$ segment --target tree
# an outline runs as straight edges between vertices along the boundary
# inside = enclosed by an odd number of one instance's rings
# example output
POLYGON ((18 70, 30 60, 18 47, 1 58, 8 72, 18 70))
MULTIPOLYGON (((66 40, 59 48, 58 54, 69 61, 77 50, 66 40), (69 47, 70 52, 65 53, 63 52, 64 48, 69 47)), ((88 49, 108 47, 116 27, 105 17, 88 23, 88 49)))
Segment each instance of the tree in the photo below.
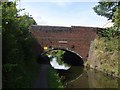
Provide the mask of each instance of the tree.
POLYGON ((117 7, 115 14, 114 12, 114 17, 115 27, 116 25, 119 29, 120 27, 120 1, 119 4, 118 9, 117 7))
POLYGON ((120 25, 120 1, 116 2, 110 2, 110 0, 107 1, 109 2, 107 2, 104 0, 102 2, 98 2, 98 5, 97 5, 93 8, 96 13, 101 16, 105 16, 104 17, 108 18, 108 20, 112 20, 112 21, 114 24, 114 26, 109 28, 104 29, 106 30, 99 31, 100 35, 104 37, 107 37, 109 39, 112 37, 119 37, 120 33, 119 31, 120 25))
POLYGON ((98 5, 97 5, 93 8, 96 13, 101 16, 103 16, 107 18, 109 19, 107 20, 112 20, 115 24, 115 25, 119 26, 120 24, 120 17, 119 19, 120 15, 120 1, 118 2, 111 2, 108 0, 108 2, 107 2, 103 0, 102 2, 98 2, 98 5))
MULTIPOLYGON (((31 59, 33 55, 33 50, 32 52, 31 47, 34 41, 32 37, 29 32, 29 26, 35 24, 36 24, 35 20, 31 17, 28 15, 24 15, 20 16, 18 13, 22 10, 18 10, 16 7, 16 2, 2 2, 2 47, 2 59, 3 59, 2 63, 3 69, 2 67, 3 75, 3 87, 9 88, 14 87, 14 88, 27 87, 24 85, 25 83, 24 77, 28 71, 26 70, 27 66, 30 62, 31 59), (23 82, 24 80, 24 83, 23 82)), ((28 83, 30 83, 27 80, 25 81, 28 83)), ((31 66, 32 68, 32 65, 31 66)))
MULTIPOLYGON (((29 33, 29 26, 33 24, 36 24, 35 20, 31 17, 27 15, 19 16, 19 14, 18 14, 20 10, 17 10, 16 6, 16 2, 3 2, 2 5, 2 24, 3 28, 2 26, 3 31, 2 29, 3 35, 3 56, 4 54, 5 56, 6 57, 2 56, 4 57, 2 58, 7 58, 6 56, 9 53, 10 53, 10 51, 16 52, 13 49, 18 50, 17 51, 17 52, 24 51, 21 53, 24 53, 24 54, 24 58, 26 55, 26 58, 28 54, 25 53, 26 52, 26 50, 28 53, 30 49, 29 46, 32 44, 29 43, 32 38, 29 33), (27 50, 27 49, 28 47, 29 49, 28 52, 27 50), (16 46, 16 49, 15 48, 16 46), (23 50, 20 50, 21 49, 23 50)), ((16 57, 13 59, 17 59, 16 57)), ((11 58, 11 55, 10 56, 11 58)))

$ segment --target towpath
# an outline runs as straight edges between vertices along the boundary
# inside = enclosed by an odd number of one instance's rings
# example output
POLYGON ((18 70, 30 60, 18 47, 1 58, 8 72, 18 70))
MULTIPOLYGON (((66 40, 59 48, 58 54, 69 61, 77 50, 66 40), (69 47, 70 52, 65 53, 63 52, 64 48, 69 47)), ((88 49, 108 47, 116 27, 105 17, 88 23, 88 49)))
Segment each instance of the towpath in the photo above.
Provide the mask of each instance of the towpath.
POLYGON ((33 88, 48 88, 47 78, 47 74, 48 68, 51 66, 48 64, 41 64, 41 66, 38 74, 34 84, 33 88))

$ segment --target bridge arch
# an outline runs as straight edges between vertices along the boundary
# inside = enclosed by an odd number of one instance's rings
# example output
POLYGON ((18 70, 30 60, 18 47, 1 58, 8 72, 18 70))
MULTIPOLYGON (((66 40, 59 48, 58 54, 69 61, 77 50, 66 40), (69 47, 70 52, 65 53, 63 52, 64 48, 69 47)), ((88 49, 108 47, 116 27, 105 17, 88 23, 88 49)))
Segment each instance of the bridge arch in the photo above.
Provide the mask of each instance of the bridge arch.
POLYGON ((73 66, 83 66, 84 65, 84 61, 82 57, 83 56, 81 56, 77 53, 74 51, 67 48, 52 48, 50 49, 49 49, 45 51, 42 53, 41 52, 41 56, 45 55, 47 53, 52 51, 59 50, 65 51, 65 55, 63 55, 63 58, 67 60, 65 60, 65 62, 73 66), (66 56, 67 54, 68 58, 68 59, 66 59, 67 57, 66 56), (74 60, 71 59, 76 59, 76 61, 74 60), (68 61, 69 58, 71 60, 68 61), (68 55, 69 55, 70 56, 68 56, 68 55))
POLYGON ((56 26, 47 26, 33 25, 32 27, 31 25, 30 31, 33 37, 37 40, 38 44, 39 44, 43 47, 48 45, 49 46, 54 47, 58 46, 56 47, 61 47, 68 48, 75 51, 83 58, 83 59, 85 63, 88 59, 90 46, 92 41, 94 40, 97 34, 98 30, 103 30, 100 28, 95 27, 91 27, 75 26, 68 27, 56 26))

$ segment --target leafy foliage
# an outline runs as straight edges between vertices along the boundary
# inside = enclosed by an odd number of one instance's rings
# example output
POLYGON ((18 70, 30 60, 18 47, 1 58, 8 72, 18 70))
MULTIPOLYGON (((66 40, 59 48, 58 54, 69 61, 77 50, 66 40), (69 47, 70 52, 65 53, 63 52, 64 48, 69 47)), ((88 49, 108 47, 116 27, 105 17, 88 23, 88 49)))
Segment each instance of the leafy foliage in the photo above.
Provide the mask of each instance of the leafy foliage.
POLYGON ((112 19, 114 15, 114 13, 116 10, 117 6, 117 2, 106 2, 102 1, 104 2, 98 2, 99 4, 93 8, 95 12, 99 15, 103 16, 109 19, 112 19))
POLYGON ((56 88, 56 90, 57 90, 58 87, 60 90, 63 90, 64 87, 63 86, 61 82, 61 80, 58 73, 52 68, 50 68, 52 67, 48 68, 48 74, 47 75, 48 79, 47 77, 48 83, 49 88, 56 88), (60 88, 61 88, 62 89, 60 89, 60 88))
POLYGON ((113 37, 119 37, 120 33, 120 31, 118 31, 118 28, 114 26, 114 27, 107 28, 102 30, 99 30, 98 33, 100 36, 105 37, 108 39, 112 38, 113 37))
POLYGON ((57 60, 56 60, 59 65, 63 65, 71 67, 70 66, 70 65, 64 62, 63 57, 63 56, 65 52, 66 51, 58 50, 54 50, 50 52, 51 53, 47 55, 51 55, 50 59, 52 62, 53 58, 57 58, 57 60))
POLYGON ((92 58, 89 58, 88 63, 90 66, 94 66, 91 68, 94 68, 108 74, 116 77, 120 77, 119 75, 120 75, 119 71, 120 67, 120 65, 118 65, 119 63, 119 52, 120 50, 119 45, 119 41, 120 39, 116 37, 111 37, 110 40, 108 38, 104 37, 97 37, 92 44, 91 47, 92 48, 90 52, 91 55, 89 56, 92 58), (92 63, 95 62, 97 63, 92 63))
POLYGON ((104 0, 102 2, 98 2, 98 5, 97 5, 93 8, 96 13, 101 16, 103 16, 109 19, 107 20, 111 20, 110 19, 114 22, 114 26, 109 28, 107 28, 98 32, 100 36, 101 35, 103 37, 105 37, 109 39, 112 37, 119 37, 120 33, 120 31, 118 30, 120 27, 120 1, 116 2, 109 2, 109 0, 108 1, 108 2, 104 0))
POLYGON ((29 87, 30 81, 26 81, 29 80, 30 80, 31 72, 30 75, 26 77, 26 74, 30 71, 26 71, 29 70, 30 65, 32 66, 32 57, 34 53, 31 48, 33 43, 34 43, 34 39, 32 37, 29 32, 29 26, 37 23, 35 21, 32 17, 28 16, 30 15, 25 15, 21 16, 17 13, 23 9, 19 10, 16 7, 16 2, 2 2, 2 35, 3 37, 2 39, 3 43, 2 41, 3 50, 2 48, 3 54, 3 89, 4 87, 8 88, 12 88, 29 87), (26 85, 28 82, 28 86, 26 85), (24 84, 23 82, 24 80, 24 84))
POLYGON ((116 10, 115 14, 113 15, 115 15, 114 19, 115 25, 116 26, 119 28, 120 28, 120 1, 119 4, 117 5, 119 5, 117 9, 116 10))
POLYGON ((113 23, 114 21, 114 26, 109 28, 107 28, 103 30, 98 31, 99 37, 98 35, 98 40, 95 41, 98 41, 94 43, 97 45, 93 46, 97 49, 93 51, 97 53, 94 54, 99 54, 94 56, 98 58, 94 60, 99 60, 100 63, 101 61, 101 67, 99 64, 99 68, 100 67, 102 71, 107 72, 108 74, 110 73, 114 75, 114 72, 116 76, 119 76, 118 68, 120 68, 120 65, 118 65, 119 56, 118 53, 120 50, 119 46, 120 34, 120 30, 119 32, 120 28, 120 1, 118 0, 118 2, 111 2, 109 1, 111 0, 106 0, 110 2, 107 2, 104 0, 102 1, 104 2, 99 2, 99 4, 93 8, 94 10, 97 14, 105 17, 109 19, 107 20, 112 20, 113 23))
POLYGON ((107 20, 112 20, 115 24, 115 26, 116 24, 118 28, 120 25, 120 1, 116 2, 110 2, 110 0, 108 0, 108 3, 106 0, 102 0, 102 2, 98 2, 98 5, 97 5, 93 8, 96 13, 101 16, 103 16, 107 18, 109 19, 107 20))

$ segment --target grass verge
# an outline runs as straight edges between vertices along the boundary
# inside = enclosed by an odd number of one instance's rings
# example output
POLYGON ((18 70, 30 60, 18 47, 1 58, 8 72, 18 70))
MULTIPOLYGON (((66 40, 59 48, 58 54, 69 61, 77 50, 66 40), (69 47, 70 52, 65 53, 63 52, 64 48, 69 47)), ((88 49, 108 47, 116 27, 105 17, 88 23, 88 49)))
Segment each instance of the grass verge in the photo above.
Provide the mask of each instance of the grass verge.
POLYGON ((60 79, 59 75, 54 69, 50 67, 49 69, 48 67, 48 75, 47 73, 48 84, 49 88, 60 88, 60 90, 63 90, 64 87, 63 86, 60 79))
POLYGON ((108 39, 104 37, 98 37, 98 39, 97 37, 91 45, 90 52, 89 51, 89 56, 87 64, 91 67, 104 72, 111 75, 116 77, 120 77, 119 68, 120 70, 119 64, 118 66, 119 62, 118 64, 119 60, 119 54, 120 50, 119 45, 119 38, 115 37, 110 37, 112 38, 108 39))

